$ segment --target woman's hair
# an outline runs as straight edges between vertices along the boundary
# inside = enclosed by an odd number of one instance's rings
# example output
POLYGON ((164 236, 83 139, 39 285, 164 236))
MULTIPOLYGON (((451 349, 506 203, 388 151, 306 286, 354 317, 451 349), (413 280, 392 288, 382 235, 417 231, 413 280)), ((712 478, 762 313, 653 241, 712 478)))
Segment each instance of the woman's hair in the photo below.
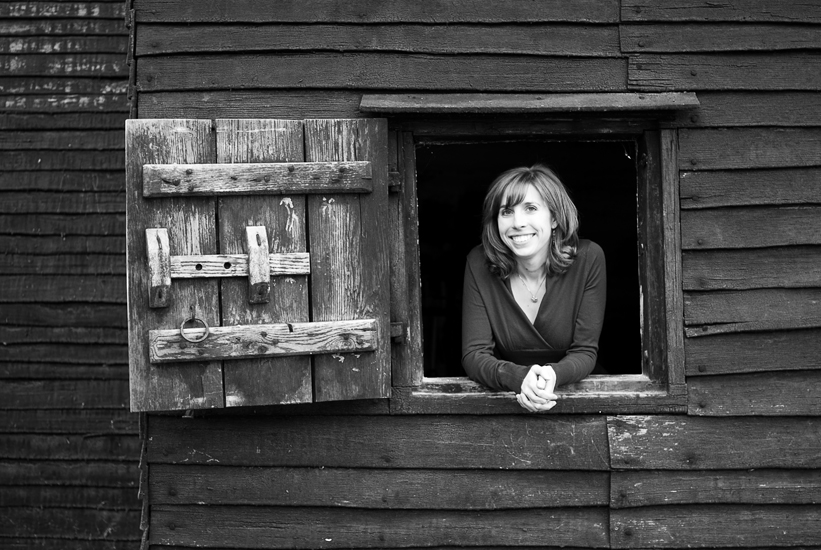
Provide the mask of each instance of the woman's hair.
POLYGON ((504 278, 508 277, 516 270, 516 262, 514 254, 502 240, 499 234, 498 223, 498 215, 502 207, 513 207, 524 201, 529 186, 533 186, 545 202, 556 225, 552 232, 546 264, 546 273, 550 276, 566 272, 575 259, 577 253, 579 224, 577 210, 563 184, 553 171, 543 165, 537 164, 530 167, 518 167, 502 173, 492 184, 485 198, 483 208, 483 225, 482 242, 490 271, 504 278))

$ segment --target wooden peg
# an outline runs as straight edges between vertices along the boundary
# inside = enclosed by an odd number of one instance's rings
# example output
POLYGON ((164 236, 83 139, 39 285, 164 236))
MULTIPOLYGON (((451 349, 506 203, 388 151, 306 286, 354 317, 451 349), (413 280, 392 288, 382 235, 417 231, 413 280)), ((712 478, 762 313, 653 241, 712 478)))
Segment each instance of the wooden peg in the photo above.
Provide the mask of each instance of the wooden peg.
POLYGON ((149 308, 161 308, 169 306, 172 298, 170 289, 171 283, 170 253, 168 232, 166 228, 149 228, 145 230, 146 236, 150 286, 149 293, 149 308))
POLYGON ((266 303, 270 302, 270 273, 269 250, 266 228, 262 226, 248 226, 246 230, 246 246, 248 254, 249 303, 253 304, 266 303))

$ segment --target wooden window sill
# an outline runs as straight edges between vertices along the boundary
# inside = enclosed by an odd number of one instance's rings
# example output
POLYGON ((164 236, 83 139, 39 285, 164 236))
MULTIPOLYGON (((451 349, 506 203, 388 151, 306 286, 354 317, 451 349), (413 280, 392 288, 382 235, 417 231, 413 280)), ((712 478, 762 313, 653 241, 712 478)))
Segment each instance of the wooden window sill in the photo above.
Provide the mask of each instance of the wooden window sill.
MULTIPOLYGON (((668 392, 665 388, 643 375, 593 375, 578 383, 562 387, 556 392, 559 396, 557 406, 547 414, 605 414, 686 413, 686 394, 682 391, 668 392)), ((422 385, 414 387, 394 388, 391 400, 391 413, 396 414, 507 414, 526 413, 519 405, 512 392, 499 392, 490 390, 479 384, 463 377, 449 378, 424 378, 422 385)))

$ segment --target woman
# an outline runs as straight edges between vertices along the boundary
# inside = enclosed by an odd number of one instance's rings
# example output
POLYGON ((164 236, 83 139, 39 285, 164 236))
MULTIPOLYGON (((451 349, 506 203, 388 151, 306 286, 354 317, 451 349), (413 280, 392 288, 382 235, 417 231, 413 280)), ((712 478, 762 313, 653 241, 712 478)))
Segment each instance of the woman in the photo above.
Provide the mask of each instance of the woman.
POLYGON ((606 289, 605 259, 602 249, 592 241, 578 239, 578 215, 575 207, 556 174, 542 165, 510 169, 494 181, 484 201, 482 244, 468 254, 464 286, 462 348, 462 364, 470 378, 497 390, 514 391, 521 406, 531 412, 551 410, 556 403, 555 387, 584 379, 595 366, 605 307, 606 289))

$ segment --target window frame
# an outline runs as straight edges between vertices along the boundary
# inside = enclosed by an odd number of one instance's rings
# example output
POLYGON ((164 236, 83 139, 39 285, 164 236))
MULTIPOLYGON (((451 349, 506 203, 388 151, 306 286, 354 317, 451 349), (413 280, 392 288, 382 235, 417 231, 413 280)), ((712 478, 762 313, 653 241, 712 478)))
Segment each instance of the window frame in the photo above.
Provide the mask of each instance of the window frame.
POLYGON ((465 377, 429 378, 423 376, 421 301, 415 157, 416 139, 518 136, 578 139, 634 139, 637 144, 637 178, 642 299, 642 375, 592 375, 578 383, 557 389, 560 399, 551 413, 595 413, 618 414, 655 413, 686 413, 686 389, 684 377, 683 328, 683 291, 681 281, 681 259, 677 131, 667 112, 650 112, 519 115, 451 115, 439 118, 405 114, 389 117, 391 189, 391 277, 392 319, 395 329, 392 350, 392 386, 391 411, 400 414, 503 414, 524 412, 510 392, 495 392, 465 377))

